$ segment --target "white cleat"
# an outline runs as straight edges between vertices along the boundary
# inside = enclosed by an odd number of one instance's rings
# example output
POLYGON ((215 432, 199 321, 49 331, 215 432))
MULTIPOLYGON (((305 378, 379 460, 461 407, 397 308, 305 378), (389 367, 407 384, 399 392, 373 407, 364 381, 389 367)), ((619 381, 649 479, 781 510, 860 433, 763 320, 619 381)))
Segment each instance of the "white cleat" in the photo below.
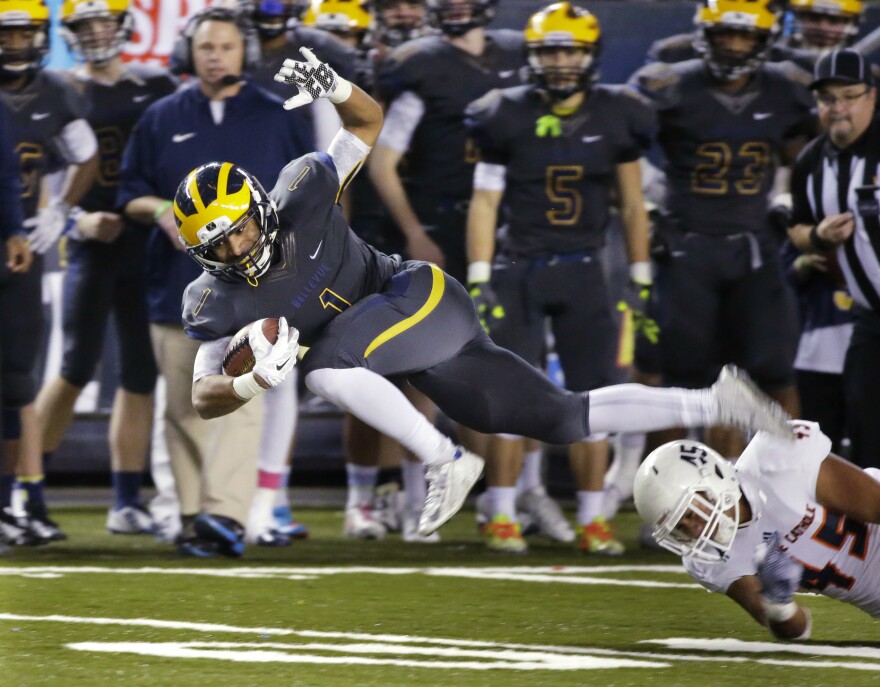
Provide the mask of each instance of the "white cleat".
POLYGON ((420 517, 420 511, 404 513, 402 517, 402 540, 407 543, 415 543, 428 544, 439 543, 441 540, 439 533, 435 532, 425 536, 421 535, 418 530, 420 517))
POLYGON ((537 486, 524 492, 517 497, 517 510, 528 514, 536 525, 539 533, 543 534, 557 541, 569 543, 575 540, 575 532, 565 517, 556 501, 549 496, 543 486, 537 486))
POLYGON ((387 532, 398 532, 402 530, 404 515, 404 509, 405 495, 397 484, 392 481, 376 488, 373 504, 373 516, 384 527, 387 532))
POLYGON ((744 371, 732 365, 727 365, 722 370, 716 382, 710 389, 718 405, 717 423, 747 430, 762 430, 793 441, 795 438, 791 427, 788 423, 792 419, 781 406, 770 398, 759 389, 744 371))
POLYGON ((345 514, 344 535, 349 538, 358 539, 369 539, 380 540, 384 538, 386 533, 385 529, 379 521, 375 519, 372 509, 366 505, 361 505, 345 509, 345 514))
POLYGON ((106 529, 113 534, 142 535, 150 535, 155 534, 155 523, 149 512, 141 505, 123 507, 119 510, 109 509, 106 525, 106 529))
POLYGON ((453 516, 461 508, 472 488, 482 473, 485 461, 480 457, 460 447, 454 460, 444 464, 429 467, 426 471, 426 478, 428 486, 427 494, 419 524, 418 532, 424 537, 433 533, 453 516))

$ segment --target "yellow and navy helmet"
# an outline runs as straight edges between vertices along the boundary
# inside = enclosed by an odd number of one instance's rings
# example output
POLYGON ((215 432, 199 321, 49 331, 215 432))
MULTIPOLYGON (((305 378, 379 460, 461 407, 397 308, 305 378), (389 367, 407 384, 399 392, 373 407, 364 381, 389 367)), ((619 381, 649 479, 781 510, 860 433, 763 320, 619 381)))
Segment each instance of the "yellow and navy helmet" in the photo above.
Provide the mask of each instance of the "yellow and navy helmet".
POLYGON ((756 72, 766 60, 769 50, 779 33, 782 7, 776 0, 703 0, 698 7, 695 19, 697 31, 694 47, 703 58, 713 76, 722 81, 732 81, 756 72), (755 48, 748 54, 735 54, 725 50, 713 41, 714 34, 740 32, 755 36, 757 40, 755 48))
POLYGON ((106 63, 118 55, 125 44, 130 40, 133 30, 133 20, 129 12, 129 0, 65 0, 61 9, 61 24, 59 31, 72 52, 78 59, 99 64, 106 63), (112 35, 104 36, 97 35, 94 31, 85 34, 81 32, 89 20, 101 19, 114 21, 116 25, 112 35))
POLYGON ((475 28, 487 25, 494 16, 494 7, 498 0, 426 0, 426 6, 430 25, 438 29, 448 36, 460 36, 475 28))
POLYGON ((49 10, 45 0, 0 0, 0 30, 4 33, 22 29, 32 29, 34 33, 30 45, 10 47, 6 36, 0 44, 0 80, 13 80, 34 72, 41 67, 43 59, 49 50, 49 10))
POLYGON ((372 24, 372 17, 366 0, 313 0, 302 18, 302 24, 342 36, 353 37, 360 43, 366 35, 372 24))
POLYGON ((211 162, 195 169, 181 182, 175 195, 173 208, 180 240, 186 251, 206 271, 220 277, 245 279, 253 284, 267 271, 271 263, 274 242, 278 229, 278 219, 275 205, 257 179, 241 167, 229 162, 211 162), (260 236, 248 253, 231 264, 218 260, 214 249, 226 241, 230 235, 243 229, 251 218, 258 223, 260 236))
POLYGON ((856 36, 863 9, 863 0, 789 0, 788 7, 794 17, 794 43, 798 47, 819 52, 848 45, 856 36))
POLYGON ((588 11, 565 2, 559 2, 547 6, 530 17, 525 29, 524 36, 528 57, 530 77, 553 97, 563 99, 577 91, 587 88, 597 77, 598 59, 601 43, 601 30, 597 18, 588 11), (577 67, 547 67, 541 64, 540 51, 559 47, 584 49, 584 55, 581 65, 577 67), (561 83, 559 77, 566 77, 561 83))

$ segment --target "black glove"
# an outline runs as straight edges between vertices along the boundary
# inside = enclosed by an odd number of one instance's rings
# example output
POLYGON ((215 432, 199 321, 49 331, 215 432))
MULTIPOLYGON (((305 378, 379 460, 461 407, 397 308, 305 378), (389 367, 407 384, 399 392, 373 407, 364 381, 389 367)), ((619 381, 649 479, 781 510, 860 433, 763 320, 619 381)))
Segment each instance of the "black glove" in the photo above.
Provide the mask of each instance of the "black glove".
POLYGON ((499 304, 497 296, 491 286, 490 282, 470 282, 468 286, 469 294, 475 305, 480 322, 487 334, 490 333, 491 327, 496 327, 505 316, 505 312, 503 306, 499 304))
POLYGON ((622 299, 618 302, 617 309, 622 313, 631 312, 633 331, 635 336, 643 335, 651 344, 657 344, 659 340, 660 329, 656 321, 645 314, 647 305, 651 298, 652 285, 639 283, 631 280, 624 291, 622 299))

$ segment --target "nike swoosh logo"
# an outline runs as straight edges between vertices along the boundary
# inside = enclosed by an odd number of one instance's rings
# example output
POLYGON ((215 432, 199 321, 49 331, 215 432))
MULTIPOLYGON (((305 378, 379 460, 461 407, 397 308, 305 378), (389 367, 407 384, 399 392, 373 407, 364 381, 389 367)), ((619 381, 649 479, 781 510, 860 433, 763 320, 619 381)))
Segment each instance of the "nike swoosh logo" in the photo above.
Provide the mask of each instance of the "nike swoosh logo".
POLYGON ((143 95, 137 95, 132 98, 133 102, 138 103, 142 102, 148 99, 150 96, 149 94, 145 94, 143 95))
POLYGON ((283 368, 291 360, 292 356, 290 356, 282 362, 276 364, 276 370, 280 372, 283 368))
POLYGON ((757 112, 752 114, 755 120, 763 120, 769 118, 773 116, 773 112, 757 112))
POLYGON ((317 256, 321 249, 323 243, 323 239, 321 241, 313 254, 309 255, 310 259, 314 260, 317 256))
POLYGON ((38 121, 49 117, 51 113, 33 113, 31 116, 32 120, 38 121))
POLYGON ((173 143, 180 143, 185 141, 197 135, 193 132, 189 133, 181 134, 175 134, 172 138, 173 143))
POLYGON ((582 142, 587 143, 597 142, 603 138, 603 135, 596 135, 592 136, 583 136, 582 138, 582 142))
POLYGON ((503 79, 509 78, 509 77, 513 76, 516 72, 516 70, 503 70, 498 72, 498 76, 503 79))

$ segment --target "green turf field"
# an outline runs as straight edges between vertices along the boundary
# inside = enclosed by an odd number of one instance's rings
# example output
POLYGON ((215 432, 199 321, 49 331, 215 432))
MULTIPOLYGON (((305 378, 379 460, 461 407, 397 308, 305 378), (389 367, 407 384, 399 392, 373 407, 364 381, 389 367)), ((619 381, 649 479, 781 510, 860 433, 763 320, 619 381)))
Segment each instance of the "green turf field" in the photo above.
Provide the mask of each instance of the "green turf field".
POLYGON ((527 556, 512 557, 487 554, 475 533, 473 513, 462 513, 442 530, 442 545, 405 545, 394 534, 382 542, 352 542, 341 539, 342 513, 335 510, 298 511, 298 517, 310 525, 312 538, 278 550, 250 548, 243 560, 197 561, 178 557, 171 548, 150 539, 105 535, 103 508, 66 508, 53 511, 72 539, 40 549, 16 549, 0 560, 0 685, 27 685, 501 685, 663 685, 762 685, 880 685, 880 646, 877 623, 854 608, 820 597, 802 597, 815 616, 813 642, 799 646, 777 644, 728 600, 697 589, 670 554, 638 549, 636 515, 626 512, 619 517, 620 532, 631 553, 614 560, 583 557, 564 545, 535 539, 527 556))

